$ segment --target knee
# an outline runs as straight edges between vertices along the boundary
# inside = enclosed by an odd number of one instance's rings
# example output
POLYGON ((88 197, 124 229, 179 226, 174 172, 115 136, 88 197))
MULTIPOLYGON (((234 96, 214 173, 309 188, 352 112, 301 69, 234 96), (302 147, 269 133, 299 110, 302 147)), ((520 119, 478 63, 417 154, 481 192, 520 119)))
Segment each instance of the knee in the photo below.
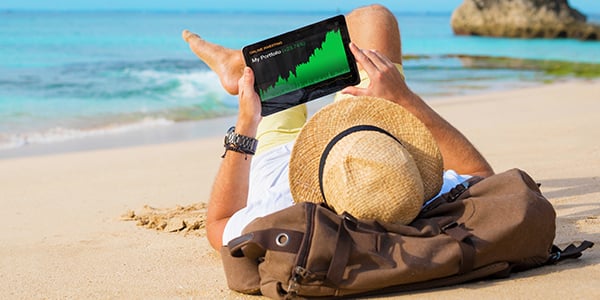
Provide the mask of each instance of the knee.
POLYGON ((347 21, 351 24, 362 26, 373 26, 377 28, 398 28, 398 24, 395 16, 389 9, 382 5, 378 4, 373 4, 367 6, 361 7, 354 10, 347 15, 347 21))
POLYGON ((363 18, 372 16, 378 18, 390 18, 395 19, 395 17, 391 11, 386 7, 380 4, 373 4, 357 8, 351 11, 348 15, 349 18, 359 17, 363 18))

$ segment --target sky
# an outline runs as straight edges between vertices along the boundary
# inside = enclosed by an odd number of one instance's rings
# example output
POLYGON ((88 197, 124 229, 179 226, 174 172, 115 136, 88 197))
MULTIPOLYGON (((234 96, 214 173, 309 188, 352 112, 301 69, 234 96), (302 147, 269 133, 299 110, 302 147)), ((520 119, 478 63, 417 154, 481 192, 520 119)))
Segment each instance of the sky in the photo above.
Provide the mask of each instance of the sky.
MULTIPOLYGON (((359 6, 375 2, 385 5, 393 11, 398 12, 450 12, 460 4, 463 0, 386 0, 372 1, 350 0, 267 0, 259 1, 237 0, 173 0, 169 1, 159 0, 1 0, 0 5, 0 10, 84 10, 88 11, 109 10, 132 10, 155 11, 212 11, 216 10, 239 11, 330 11, 338 10, 344 12, 359 6)), ((585 14, 591 14, 600 15, 600 0, 569 0, 570 4, 585 14)))

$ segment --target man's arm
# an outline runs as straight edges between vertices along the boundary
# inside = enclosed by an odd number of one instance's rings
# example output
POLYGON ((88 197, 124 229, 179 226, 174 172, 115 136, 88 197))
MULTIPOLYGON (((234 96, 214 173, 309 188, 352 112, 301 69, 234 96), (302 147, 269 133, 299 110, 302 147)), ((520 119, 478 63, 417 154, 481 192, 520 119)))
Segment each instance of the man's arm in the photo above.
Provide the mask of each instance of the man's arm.
MULTIPOLYGON (((227 222, 234 213, 246 206, 248 193, 250 167, 252 156, 234 151, 227 151, 214 182, 208 205, 206 225, 207 229, 207 237, 212 247, 217 250, 221 248, 223 231, 227 222)), ((246 67, 244 71, 243 75, 239 81, 239 108, 238 119, 236 125, 236 133, 246 136, 255 137, 258 124, 261 119, 261 109, 259 96, 254 92, 254 76, 251 69, 246 67)))
POLYGON ((486 177, 495 173, 487 161, 466 137, 430 107, 417 95, 409 89, 403 77, 392 62, 386 57, 374 50, 362 50, 351 43, 351 49, 356 59, 368 74, 371 82, 369 87, 365 89, 354 87, 347 87, 341 92, 357 96, 362 95, 373 96, 387 99, 402 106, 423 122, 435 138, 444 160, 444 168, 454 170, 459 173, 486 177))

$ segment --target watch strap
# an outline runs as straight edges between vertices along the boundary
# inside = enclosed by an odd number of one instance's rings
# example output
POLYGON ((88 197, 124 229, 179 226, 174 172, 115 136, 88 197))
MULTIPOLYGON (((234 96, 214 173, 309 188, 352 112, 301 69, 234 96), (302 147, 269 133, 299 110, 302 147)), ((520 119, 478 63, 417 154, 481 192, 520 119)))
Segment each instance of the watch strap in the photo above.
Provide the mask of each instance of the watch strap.
MULTIPOLYGON (((258 140, 254 138, 239 134, 235 132, 235 127, 231 127, 228 131, 225 137, 224 148, 225 146, 225 153, 229 150, 241 153, 253 155, 255 154, 258 143, 258 140)), ((224 154, 223 157, 226 155, 224 154)))

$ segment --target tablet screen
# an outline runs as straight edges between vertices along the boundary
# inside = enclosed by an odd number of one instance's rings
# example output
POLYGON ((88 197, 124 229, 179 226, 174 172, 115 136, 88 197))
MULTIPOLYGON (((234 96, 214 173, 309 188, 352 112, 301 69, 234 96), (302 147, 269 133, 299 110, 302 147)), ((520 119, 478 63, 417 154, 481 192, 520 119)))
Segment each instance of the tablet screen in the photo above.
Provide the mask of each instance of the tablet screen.
POLYGON ((263 116, 271 114, 302 103, 336 92, 347 86, 357 84, 359 80, 356 64, 349 48, 349 37, 344 17, 339 15, 269 39, 244 47, 243 52, 246 65, 252 68, 255 74, 255 89, 261 99, 263 116))

